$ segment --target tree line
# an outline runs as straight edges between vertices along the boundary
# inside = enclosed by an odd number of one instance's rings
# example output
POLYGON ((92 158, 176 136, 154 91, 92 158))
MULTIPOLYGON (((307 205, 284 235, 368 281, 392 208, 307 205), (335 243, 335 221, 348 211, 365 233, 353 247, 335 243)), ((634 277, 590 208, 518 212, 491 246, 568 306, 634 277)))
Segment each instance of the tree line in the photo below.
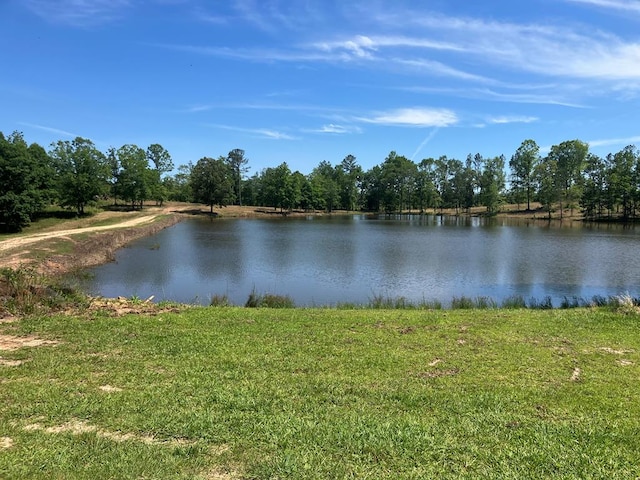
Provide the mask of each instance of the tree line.
POLYGON ((169 152, 159 144, 152 144, 145 149, 131 144, 101 152, 90 140, 81 138, 53 143, 48 151, 36 143, 28 145, 21 133, 15 132, 6 137, 0 131, 0 231, 18 231, 53 203, 68 208, 82 216, 86 206, 100 200, 111 199, 116 205, 120 202, 134 209, 143 207, 145 201, 155 201, 158 205, 167 200, 202 203, 210 207, 242 204, 276 208, 283 212, 293 210, 357 210, 392 213, 453 210, 457 213, 468 211, 474 207, 484 207, 489 215, 497 213, 503 203, 512 203, 531 211, 531 202, 539 202, 551 218, 552 212, 580 209, 587 219, 637 219, 640 202, 640 153, 633 145, 602 158, 590 152, 587 144, 579 140, 570 140, 551 147, 547 155, 542 156, 535 140, 524 140, 508 161, 504 155, 486 158, 480 154, 468 155, 465 161, 444 156, 413 161, 392 151, 382 162, 365 171, 352 154, 335 164, 323 160, 308 174, 290 170, 286 162, 246 177, 249 161, 241 148, 216 158, 208 157, 178 167, 176 172, 169 152))

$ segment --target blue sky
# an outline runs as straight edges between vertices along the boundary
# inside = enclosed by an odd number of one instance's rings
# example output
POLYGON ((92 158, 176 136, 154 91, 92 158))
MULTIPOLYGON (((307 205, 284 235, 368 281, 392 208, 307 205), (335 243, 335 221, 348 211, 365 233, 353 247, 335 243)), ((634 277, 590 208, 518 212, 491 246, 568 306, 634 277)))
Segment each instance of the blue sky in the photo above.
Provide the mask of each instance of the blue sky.
POLYGON ((575 137, 589 143, 593 153, 604 155, 640 141, 640 0, 437 0, 411 1, 343 0, 1 0, 0 5, 0 39, 5 49, 0 85, 0 132, 22 131, 27 141, 47 146, 52 142, 81 136, 93 140, 100 150, 132 143, 144 147, 159 142, 170 152, 176 165, 244 148, 253 172, 286 161, 293 170, 309 173, 322 159, 336 164, 351 153, 366 170, 383 161, 391 149, 416 161, 443 155, 463 159, 470 153, 511 156, 523 140, 532 138, 544 149, 575 137))

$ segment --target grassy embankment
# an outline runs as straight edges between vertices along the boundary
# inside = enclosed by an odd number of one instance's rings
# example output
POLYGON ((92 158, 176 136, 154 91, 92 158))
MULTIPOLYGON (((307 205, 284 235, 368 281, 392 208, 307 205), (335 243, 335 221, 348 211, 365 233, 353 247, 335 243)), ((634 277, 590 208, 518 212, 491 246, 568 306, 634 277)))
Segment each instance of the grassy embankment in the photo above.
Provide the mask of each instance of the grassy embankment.
POLYGON ((45 478, 190 478, 215 479, 254 478, 637 478, 640 474, 640 371, 640 317, 631 306, 626 313, 609 309, 448 311, 208 308, 145 316, 135 315, 114 318, 101 311, 63 316, 35 316, 0 325, 3 347, 0 363, 0 477, 8 479, 45 478), (20 340, 31 346, 6 351, 20 340), (56 342, 38 346, 38 339, 56 342))

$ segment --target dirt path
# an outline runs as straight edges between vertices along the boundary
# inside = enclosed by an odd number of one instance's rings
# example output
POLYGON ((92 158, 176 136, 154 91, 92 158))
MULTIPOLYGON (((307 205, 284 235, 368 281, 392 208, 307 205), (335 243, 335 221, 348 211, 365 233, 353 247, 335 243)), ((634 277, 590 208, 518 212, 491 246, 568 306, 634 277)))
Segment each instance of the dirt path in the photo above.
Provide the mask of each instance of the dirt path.
POLYGON ((65 237, 72 235, 110 230, 118 228, 124 228, 136 226, 151 222, 164 212, 159 212, 154 214, 136 218, 110 225, 88 227, 33 234, 27 236, 14 238, 0 242, 0 251, 16 248, 21 248, 27 245, 52 238, 65 237))

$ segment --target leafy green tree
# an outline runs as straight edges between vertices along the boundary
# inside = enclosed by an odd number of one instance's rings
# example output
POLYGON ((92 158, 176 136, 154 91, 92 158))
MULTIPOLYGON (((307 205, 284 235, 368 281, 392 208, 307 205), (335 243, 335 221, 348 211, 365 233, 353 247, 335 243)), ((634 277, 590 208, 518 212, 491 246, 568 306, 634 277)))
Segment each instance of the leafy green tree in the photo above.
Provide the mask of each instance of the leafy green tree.
POLYGON ((106 157, 107 175, 107 182, 108 180, 110 194, 114 201, 114 205, 117 205, 117 200, 119 196, 119 180, 121 169, 120 163, 115 148, 112 147, 108 149, 106 157))
POLYGON ((437 208, 439 199, 438 194, 435 184, 435 160, 432 158, 428 158, 422 160, 417 167, 418 171, 416 175, 415 198, 415 204, 421 213, 427 208, 437 208))
POLYGON ((192 201, 192 194, 190 184, 190 179, 193 166, 192 162, 187 163, 189 164, 179 166, 177 172, 172 176, 167 177, 162 181, 167 191, 168 199, 173 201, 186 202, 192 201))
POLYGON ((486 159, 484 163, 484 168, 481 175, 480 182, 480 194, 481 204, 485 206, 488 214, 492 215, 498 212, 499 207, 502 202, 502 197, 505 186, 505 175, 504 170, 505 164, 505 160, 504 156, 498 156, 491 159, 486 159))
POLYGON ((557 185, 557 160, 553 157, 547 156, 538 163, 534 170, 534 177, 537 189, 537 196, 542 206, 548 213, 549 220, 550 218, 555 204, 559 198, 559 191, 557 185))
POLYGON ((299 199, 295 197, 298 193, 294 181, 293 176, 286 162, 282 162, 279 166, 265 169, 262 173, 261 178, 261 191, 260 193, 261 203, 266 206, 270 206, 274 208, 280 208, 281 211, 292 208, 299 199))
POLYGON ((213 208, 216 204, 222 207, 227 205, 233 201, 233 185, 232 174, 224 156, 217 159, 204 157, 196 163, 191 172, 190 182, 193 194, 193 197, 196 202, 210 206, 210 212, 213 213, 213 208))
POLYGON ((589 154, 585 162, 584 175, 584 184, 582 193, 581 204, 586 218, 594 219, 602 216, 607 196, 607 174, 606 165, 602 158, 593 154, 589 154))
POLYGON ((58 185, 57 191, 61 206, 75 207, 78 215, 83 215, 85 206, 106 193, 108 189, 107 179, 108 175, 108 168, 104 154, 97 149, 91 140, 78 137, 72 141, 59 141, 53 145, 50 155, 56 170, 58 185))
POLYGON ((145 199, 149 197, 151 189, 151 185, 154 179, 149 169, 148 158, 145 150, 135 145, 127 144, 119 148, 116 153, 117 158, 121 168, 118 178, 118 189, 122 198, 126 201, 131 202, 131 208, 142 207, 145 199))
POLYGON ((588 145, 580 140, 571 140, 552 146, 547 158, 554 162, 556 166, 555 178, 558 189, 558 199, 560 203, 560 217, 563 218, 563 210, 565 206, 569 206, 572 211, 576 203, 580 197, 582 174, 582 170, 588 151, 588 145))
POLYGON ((242 205, 242 185, 243 175, 249 170, 247 166, 249 160, 245 156, 244 150, 237 148, 230 151, 227 156, 226 161, 230 168, 232 173, 232 179, 234 187, 234 193, 237 205, 242 205))
POLYGON ((7 138, 0 131, 0 231, 18 231, 30 223, 36 213, 43 209, 53 196, 52 185, 54 175, 52 170, 50 158, 42 147, 34 143, 28 147, 21 133, 15 132, 7 138))
POLYGON ((417 167, 415 163, 403 156, 398 155, 393 150, 387 157, 381 166, 382 174, 382 182, 384 187, 383 208, 388 212, 401 212, 411 208, 411 202, 417 174, 417 167))
POLYGON ((249 178, 243 180, 242 183, 241 193, 243 198, 244 203, 248 205, 260 205, 259 194, 260 190, 261 178, 260 173, 256 173, 249 178))
POLYGON ((327 161, 322 161, 314 168, 309 177, 311 184, 311 188, 313 192, 313 196, 316 201, 316 208, 324 209, 329 213, 339 205, 340 197, 339 185, 337 178, 337 170, 327 161))
POLYGON ((630 219, 634 215, 635 205, 635 200, 637 196, 638 186, 637 166, 640 157, 636 148, 631 145, 609 157, 609 164, 608 173, 610 188, 610 196, 612 207, 619 205, 622 209, 622 217, 625 221, 630 219))
POLYGON ((529 139, 523 141, 509 161, 509 165, 511 172, 511 185, 514 198, 518 204, 523 200, 526 200, 527 206, 527 211, 531 210, 530 203, 535 190, 535 183, 534 174, 536 166, 540 162, 539 148, 535 141, 529 139))
POLYGON ((361 183, 362 187, 361 193, 363 198, 362 202, 366 210, 374 212, 378 212, 381 208, 383 195, 384 191, 382 181, 382 169, 378 164, 363 174, 363 178, 361 183))
POLYGON ((146 152, 148 164, 155 166, 149 173, 150 183, 149 188, 151 197, 160 205, 167 199, 168 193, 165 182, 163 182, 164 176, 173 170, 174 167, 172 159, 169 153, 165 148, 158 144, 153 144, 148 147, 146 152))
POLYGON ((351 211, 356 210, 358 199, 358 184, 360 181, 363 172, 361 166, 357 164, 355 156, 349 154, 344 158, 339 166, 339 172, 342 174, 338 177, 339 187, 340 203, 343 208, 351 211))

